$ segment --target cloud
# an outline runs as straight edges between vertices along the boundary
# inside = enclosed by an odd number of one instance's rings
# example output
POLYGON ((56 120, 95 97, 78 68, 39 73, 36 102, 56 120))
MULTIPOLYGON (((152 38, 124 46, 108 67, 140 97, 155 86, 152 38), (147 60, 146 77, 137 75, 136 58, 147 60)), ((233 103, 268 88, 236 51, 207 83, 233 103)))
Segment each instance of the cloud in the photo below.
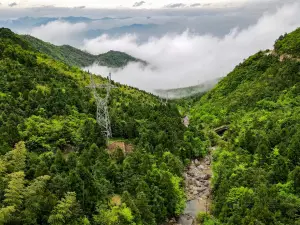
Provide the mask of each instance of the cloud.
POLYGON ((143 1, 138 1, 140 2, 135 2, 133 6, 134 7, 138 7, 143 5, 147 2, 143 1))
MULTIPOLYGON (((284 5, 276 11, 271 13, 265 13, 256 23, 241 30, 234 29, 222 37, 218 37, 210 35, 196 35, 187 31, 179 35, 166 35, 161 38, 151 38, 145 43, 139 43, 137 35, 125 35, 120 38, 111 37, 106 35, 90 40, 86 40, 82 48, 92 53, 97 54, 113 50, 125 51, 135 57, 148 61, 153 67, 142 68, 137 64, 131 64, 122 70, 113 71, 113 78, 114 80, 150 91, 157 89, 163 89, 189 86, 215 79, 226 75, 238 64, 244 59, 260 50, 268 49, 272 48, 275 40, 282 34, 293 30, 300 26, 300 3, 284 5)), ((98 74, 106 75, 110 68, 100 67, 95 64, 86 69, 98 74)))
POLYGON ((9 7, 13 7, 19 5, 15 2, 10 3, 8 5, 9 7))
POLYGON ((191 4, 190 7, 198 7, 202 5, 199 3, 193 3, 195 4, 191 4))
POLYGON ((186 4, 180 3, 173 3, 171 4, 165 5, 164 8, 181 8, 186 6, 186 4))
POLYGON ((87 27, 87 24, 83 23, 76 23, 72 24, 64 21, 53 21, 39 27, 33 28, 29 33, 28 31, 29 34, 45 41, 60 45, 61 44, 72 44, 72 41, 75 41, 76 37, 82 33, 87 27))
POLYGON ((86 8, 86 6, 75 6, 74 9, 82 9, 86 8))

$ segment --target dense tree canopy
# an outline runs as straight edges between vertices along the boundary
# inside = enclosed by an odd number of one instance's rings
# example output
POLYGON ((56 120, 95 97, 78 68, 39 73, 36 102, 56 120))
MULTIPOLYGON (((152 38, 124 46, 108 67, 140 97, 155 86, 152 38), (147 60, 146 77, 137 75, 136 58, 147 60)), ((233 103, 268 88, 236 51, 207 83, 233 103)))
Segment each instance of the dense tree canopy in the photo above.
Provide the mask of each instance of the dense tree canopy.
MULTIPOLYGON (((134 151, 126 156, 120 149, 108 153, 102 132, 95 119, 96 109, 95 100, 90 89, 85 87, 89 84, 90 74, 39 53, 23 38, 4 28, 0 30, 0 204, 0 224, 108 224, 115 225, 125 224, 136 225, 141 224, 150 225, 159 224, 167 218, 179 214, 184 210, 185 198, 182 176, 185 159, 206 153, 204 143, 196 150, 190 142, 199 143, 200 139, 194 135, 193 130, 188 130, 183 126, 179 112, 174 104, 162 105, 157 97, 137 89, 114 83, 118 87, 112 90, 109 106, 114 138, 131 143, 134 147, 134 151)), ((93 77, 97 83, 107 82, 102 77, 93 77)), ((101 96, 106 94, 99 90, 101 96)))
POLYGON ((214 216, 218 218, 222 224, 300 224, 300 194, 299 190, 300 138, 300 63, 297 57, 300 53, 299 44, 299 29, 293 33, 280 37, 275 46, 275 52, 259 52, 239 65, 212 90, 195 103, 191 111, 192 117, 192 123, 202 124, 211 128, 215 128, 224 125, 229 125, 229 129, 220 140, 212 136, 218 148, 214 155, 214 166, 213 193, 214 197, 213 212, 214 216), (292 57, 281 58, 282 54, 292 54, 292 57))
POLYGON ((110 51, 106 53, 102 54, 96 55, 91 54, 85 51, 80 50, 68 45, 57 46, 47 42, 45 42, 29 35, 25 35, 21 38, 25 40, 32 46, 32 49, 53 58, 53 59, 61 61, 71 66, 84 67, 91 66, 94 62, 102 66, 113 67, 117 68, 126 66, 129 62, 139 62, 144 65, 148 64, 145 61, 135 58, 123 52, 115 51, 110 51))
MULTIPOLYGON (((95 99, 87 87, 91 75, 63 60, 47 54, 22 36, 17 35, 6 29, 0 29, 0 224, 54 224, 151 225, 160 224, 168 217, 179 215, 184 210, 185 200, 182 173, 189 158, 205 156, 209 145, 216 145, 217 149, 213 154, 214 164, 212 217, 204 214, 199 215, 198 221, 205 224, 277 224, 300 224, 300 94, 299 29, 278 39, 273 52, 266 51, 255 54, 239 65, 212 90, 205 94, 163 105, 157 97, 134 88, 114 83, 117 88, 112 90, 109 105, 113 135, 116 140, 130 143, 135 149, 127 155, 120 149, 108 151, 102 132, 95 119, 96 109, 95 99), (214 133, 213 129, 227 124, 229 128, 221 138, 214 133), (183 115, 190 114, 190 127, 184 127, 178 107, 183 115)), ((105 83, 106 79, 94 76, 96 83, 105 83)), ((99 96, 104 96, 105 92, 98 90, 99 96)))

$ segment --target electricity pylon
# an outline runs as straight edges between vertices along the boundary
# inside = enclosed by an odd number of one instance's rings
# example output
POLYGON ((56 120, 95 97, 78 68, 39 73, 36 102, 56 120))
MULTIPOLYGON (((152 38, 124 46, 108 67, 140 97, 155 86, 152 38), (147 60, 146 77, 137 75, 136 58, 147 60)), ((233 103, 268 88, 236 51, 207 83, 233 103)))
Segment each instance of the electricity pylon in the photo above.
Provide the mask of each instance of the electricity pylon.
POLYGON ((161 96, 161 101, 162 105, 166 106, 168 102, 169 96, 168 91, 166 91, 164 100, 161 96))
POLYGON ((91 73, 90 80, 90 85, 86 87, 93 89, 92 90, 96 103, 97 107, 96 120, 99 125, 103 130, 102 132, 106 138, 107 143, 110 137, 111 139, 112 135, 110 120, 108 107, 108 103, 111 89, 116 88, 115 86, 111 84, 111 74, 110 72, 108 79, 108 83, 104 84, 95 84, 92 74, 91 73), (97 88, 104 89, 106 90, 106 95, 103 99, 97 92, 97 88))

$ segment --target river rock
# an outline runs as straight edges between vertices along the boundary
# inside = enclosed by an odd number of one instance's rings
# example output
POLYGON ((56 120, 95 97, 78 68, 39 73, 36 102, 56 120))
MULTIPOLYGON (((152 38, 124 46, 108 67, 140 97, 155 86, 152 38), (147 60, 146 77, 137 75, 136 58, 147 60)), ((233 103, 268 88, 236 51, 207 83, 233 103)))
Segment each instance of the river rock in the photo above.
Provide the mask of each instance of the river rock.
POLYGON ((204 161, 206 165, 210 165, 211 163, 211 161, 209 157, 205 157, 204 161))
POLYGON ((209 182, 207 180, 205 183, 204 181, 204 186, 207 187, 209 187, 209 182))
POLYGON ((188 177, 187 173, 183 173, 183 176, 185 180, 189 178, 188 177))
POLYGON ((207 187, 203 186, 198 189, 200 193, 201 192, 208 190, 207 189, 207 187))
POLYGON ((201 186, 201 182, 197 180, 195 180, 195 185, 199 187, 201 186))
POLYGON ((198 177, 198 181, 199 179, 204 180, 209 180, 211 176, 210 174, 202 174, 198 177))
MULTIPOLYGON (((196 159, 192 161, 183 175, 185 179, 187 202, 187 206, 186 206, 184 214, 180 216, 179 220, 177 221, 177 225, 191 225, 195 223, 194 218, 199 212, 199 210, 202 210, 206 207, 203 205, 206 201, 205 200, 209 198, 211 194, 210 182, 209 180, 211 177, 210 172, 211 174, 211 170, 210 163, 211 165, 211 160, 209 156, 208 156, 201 160, 196 159)), ((176 225, 173 220, 167 225, 176 225)))
POLYGON ((206 168, 202 165, 199 165, 197 168, 200 170, 204 170, 206 168))
POLYGON ((179 224, 184 225, 192 225, 194 220, 194 219, 187 215, 183 215, 179 218, 178 222, 179 224))
POLYGON ((201 173, 197 170, 199 169, 193 168, 189 173, 190 175, 194 177, 198 177, 200 174, 201 173))

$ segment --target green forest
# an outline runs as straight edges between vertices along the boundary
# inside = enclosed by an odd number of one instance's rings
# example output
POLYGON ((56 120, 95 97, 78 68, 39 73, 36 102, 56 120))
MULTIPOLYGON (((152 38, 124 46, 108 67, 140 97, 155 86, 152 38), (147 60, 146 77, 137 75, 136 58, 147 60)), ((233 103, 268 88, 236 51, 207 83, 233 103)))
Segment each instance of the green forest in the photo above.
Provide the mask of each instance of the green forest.
MULTIPOLYGON (((126 155, 119 149, 108 153, 102 132, 95 119, 96 111, 95 100, 90 89, 85 87, 90 83, 90 74, 40 53, 34 50, 34 46, 21 36, 14 34, 9 29, 1 28, 0 33, 0 179, 0 224, 94 224, 109 225, 126 224, 130 225, 147 224, 151 225, 163 223, 167 217, 177 216, 183 211, 185 204, 184 186, 182 176, 183 169, 189 158, 204 155, 208 142, 200 139, 194 135, 195 128, 184 128, 180 115, 175 104, 162 105, 158 97, 137 89, 115 83, 116 88, 112 90, 109 107, 114 138, 123 139, 135 146, 131 154, 126 155)), ((108 82, 103 78, 94 76, 94 80, 98 83, 108 82)), ((100 96, 105 94, 99 91, 100 96)))
MULTIPOLYGON (((32 225, 39 224, 62 225, 150 225, 163 224, 167 218, 177 217, 184 211, 186 200, 183 173, 191 159, 202 158, 214 147, 212 188, 213 200, 210 215, 200 215, 199 224, 210 225, 269 225, 300 225, 300 94, 300 30, 280 36, 275 43, 273 51, 261 51, 242 62, 210 91, 163 104, 157 96, 138 89, 112 82, 117 87, 112 89, 108 104, 114 140, 123 141, 133 146, 132 152, 126 153, 119 148, 109 151, 101 128, 96 121, 96 105, 94 95, 88 87, 91 75, 97 84, 104 84, 108 79, 85 72, 78 67, 94 62, 94 56, 68 46, 55 46, 28 36, 17 35, 8 29, 0 28, 0 225, 32 225), (225 125, 230 128, 223 134, 217 135, 214 129, 225 125), (182 124, 183 115, 190 115, 190 124, 188 128, 182 124)), ((126 64, 123 53, 111 52, 99 59, 121 68, 126 64)), ((105 96, 104 90, 97 90, 100 96, 105 96)))
POLYGON ((213 154, 214 161, 213 166, 214 173, 213 184, 213 200, 212 213, 219 222, 207 219, 205 224, 233 224, 249 225, 268 224, 285 225, 300 224, 300 61, 300 28, 291 33, 280 37, 275 44, 275 51, 262 51, 250 57, 240 64, 212 90, 207 93, 199 100, 195 102, 191 109, 192 123, 201 124, 212 129, 224 125, 230 125, 228 129, 221 138, 216 136, 211 138, 212 144, 218 147, 213 154), (283 59, 282 55, 289 55, 283 59))

